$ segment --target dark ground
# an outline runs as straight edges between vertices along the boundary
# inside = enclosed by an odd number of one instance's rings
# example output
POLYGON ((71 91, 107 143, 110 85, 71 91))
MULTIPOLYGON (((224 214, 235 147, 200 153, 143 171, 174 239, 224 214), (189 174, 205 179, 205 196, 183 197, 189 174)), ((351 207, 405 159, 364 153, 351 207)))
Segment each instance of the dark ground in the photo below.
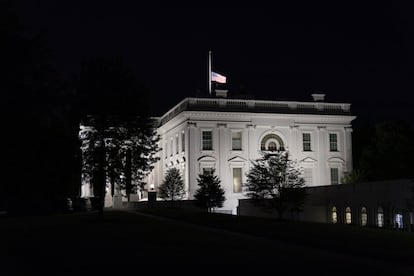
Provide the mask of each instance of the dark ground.
MULTIPOLYGON (((275 274, 282 272, 292 274, 306 273, 328 275, 350 275, 350 273, 368 273, 372 275, 411 275, 414 268, 408 264, 381 260, 367 256, 363 257, 330 249, 323 249, 292 242, 288 242, 269 237, 263 237, 168 219, 156 217, 146 214, 110 211, 105 213, 103 219, 92 213, 30 217, 0 218, 0 243, 5 250, 0 251, 0 261, 3 271, 2 275, 76 275, 85 274, 89 275, 102 274, 106 275, 123 274, 131 274, 138 275, 142 272, 165 273, 182 272, 190 274, 220 274, 224 272, 239 273, 271 272, 275 274)), ((261 223, 260 227, 267 227, 261 223)))

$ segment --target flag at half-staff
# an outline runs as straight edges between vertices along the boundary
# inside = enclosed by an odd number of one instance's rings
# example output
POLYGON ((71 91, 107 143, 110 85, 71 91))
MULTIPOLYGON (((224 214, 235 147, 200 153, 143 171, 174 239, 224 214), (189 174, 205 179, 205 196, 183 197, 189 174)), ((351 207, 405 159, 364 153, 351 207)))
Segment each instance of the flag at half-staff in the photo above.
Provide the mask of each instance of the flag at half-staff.
POLYGON ((212 71, 212 53, 213 52, 209 51, 209 58, 208 67, 209 65, 208 72, 208 89, 211 96, 212 92, 212 82, 223 84, 226 84, 227 80, 225 76, 218 73, 212 71))
POLYGON ((226 83, 226 77, 222 75, 215 72, 211 72, 211 80, 219 83, 224 83, 222 84, 226 83))

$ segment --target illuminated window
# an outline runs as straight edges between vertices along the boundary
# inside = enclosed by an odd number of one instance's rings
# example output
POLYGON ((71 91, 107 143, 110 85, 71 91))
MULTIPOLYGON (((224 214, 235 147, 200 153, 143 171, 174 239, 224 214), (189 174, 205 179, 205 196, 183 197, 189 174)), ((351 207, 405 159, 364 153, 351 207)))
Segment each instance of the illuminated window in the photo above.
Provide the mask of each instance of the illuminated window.
POLYGON ((202 131, 202 150, 211 150, 213 149, 212 144, 213 146, 212 135, 212 131, 202 131))
POLYGON ((366 226, 367 224, 367 211, 365 207, 362 207, 361 212, 361 226, 366 226))
POLYGON ((338 151, 337 140, 337 134, 333 133, 330 133, 329 136, 329 142, 330 150, 331 152, 338 151))
POLYGON ((383 209, 380 207, 378 207, 377 216, 377 226, 379 227, 383 227, 384 225, 384 216, 383 209))
POLYGON ((181 134, 181 149, 183 153, 185 150, 185 134, 183 131, 181 134))
POLYGON ((332 208, 331 220, 332 218, 332 223, 335 224, 337 223, 337 210, 335 206, 332 208))
POLYGON ((271 143, 270 141, 267 147, 267 150, 272 151, 276 151, 277 149, 277 144, 275 142, 271 141, 271 143))
POLYGON ((240 131, 236 131, 238 132, 232 132, 232 150, 242 150, 242 132, 240 131))
POLYGON ((351 211, 350 207, 346 207, 345 214, 345 223, 347 224, 351 224, 352 222, 352 218, 351 211))
POLYGON ((242 169, 240 168, 233 168, 233 192, 236 193, 240 193, 242 190, 242 169))
POLYGON ((403 215, 401 213, 397 213, 396 215, 395 213, 395 227, 398 229, 403 229, 403 215))
POLYGON ((339 169, 337 168, 331 168, 330 171, 331 184, 334 185, 339 184, 339 169))
POLYGON ((302 137, 303 139, 303 151, 311 151, 311 134, 309 133, 303 133, 302 137))

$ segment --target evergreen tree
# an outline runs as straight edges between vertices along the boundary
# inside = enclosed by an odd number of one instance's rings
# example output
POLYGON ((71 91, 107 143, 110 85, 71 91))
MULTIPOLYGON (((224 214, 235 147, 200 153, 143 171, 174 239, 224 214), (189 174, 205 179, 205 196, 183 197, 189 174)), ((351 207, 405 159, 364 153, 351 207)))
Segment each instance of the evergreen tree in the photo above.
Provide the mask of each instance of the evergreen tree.
POLYGON ((278 213, 279 218, 282 218, 285 211, 290 207, 290 211, 301 211, 306 195, 305 189, 301 189, 304 185, 304 179, 301 170, 293 161, 289 160, 289 154, 285 151, 281 151, 269 154, 265 154, 260 158, 252 162, 252 167, 247 176, 247 182, 246 186, 247 192, 247 196, 254 200, 255 203, 263 206, 276 209, 278 213))
POLYGON ((214 170, 210 173, 199 174, 198 179, 197 178, 199 188, 196 192, 194 196, 196 200, 196 204, 200 207, 207 208, 210 213, 213 208, 222 207, 225 200, 224 191, 220 184, 221 182, 218 177, 219 176, 214 175, 214 170))
POLYGON ((180 171, 176 168, 172 168, 167 171, 166 177, 159 188, 159 193, 160 197, 166 200, 170 200, 172 202, 176 200, 180 200, 184 197, 185 193, 184 187, 184 183, 181 177, 180 171))

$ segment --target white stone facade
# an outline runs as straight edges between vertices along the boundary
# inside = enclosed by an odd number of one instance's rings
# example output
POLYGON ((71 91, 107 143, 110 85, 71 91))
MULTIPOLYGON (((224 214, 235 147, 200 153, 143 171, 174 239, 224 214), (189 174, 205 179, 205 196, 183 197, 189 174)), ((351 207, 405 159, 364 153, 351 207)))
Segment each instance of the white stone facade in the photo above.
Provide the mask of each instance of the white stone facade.
POLYGON ((192 199, 197 188, 197 176, 205 169, 214 168, 225 191, 226 200, 221 211, 236 214, 238 199, 245 198, 240 188, 240 182, 245 184, 247 171, 251 165, 250 161, 258 158, 262 150, 280 149, 282 147, 290 152, 290 158, 297 161, 304 169, 304 175, 307 186, 315 186, 339 184, 344 173, 352 171, 352 129, 351 122, 356 118, 350 114, 350 104, 341 103, 309 102, 265 101, 219 98, 186 98, 160 118, 158 132, 161 137, 160 145, 162 149, 159 161, 148 178, 147 184, 156 188, 161 184, 167 168, 174 167, 180 169, 184 180, 188 199, 192 199))

